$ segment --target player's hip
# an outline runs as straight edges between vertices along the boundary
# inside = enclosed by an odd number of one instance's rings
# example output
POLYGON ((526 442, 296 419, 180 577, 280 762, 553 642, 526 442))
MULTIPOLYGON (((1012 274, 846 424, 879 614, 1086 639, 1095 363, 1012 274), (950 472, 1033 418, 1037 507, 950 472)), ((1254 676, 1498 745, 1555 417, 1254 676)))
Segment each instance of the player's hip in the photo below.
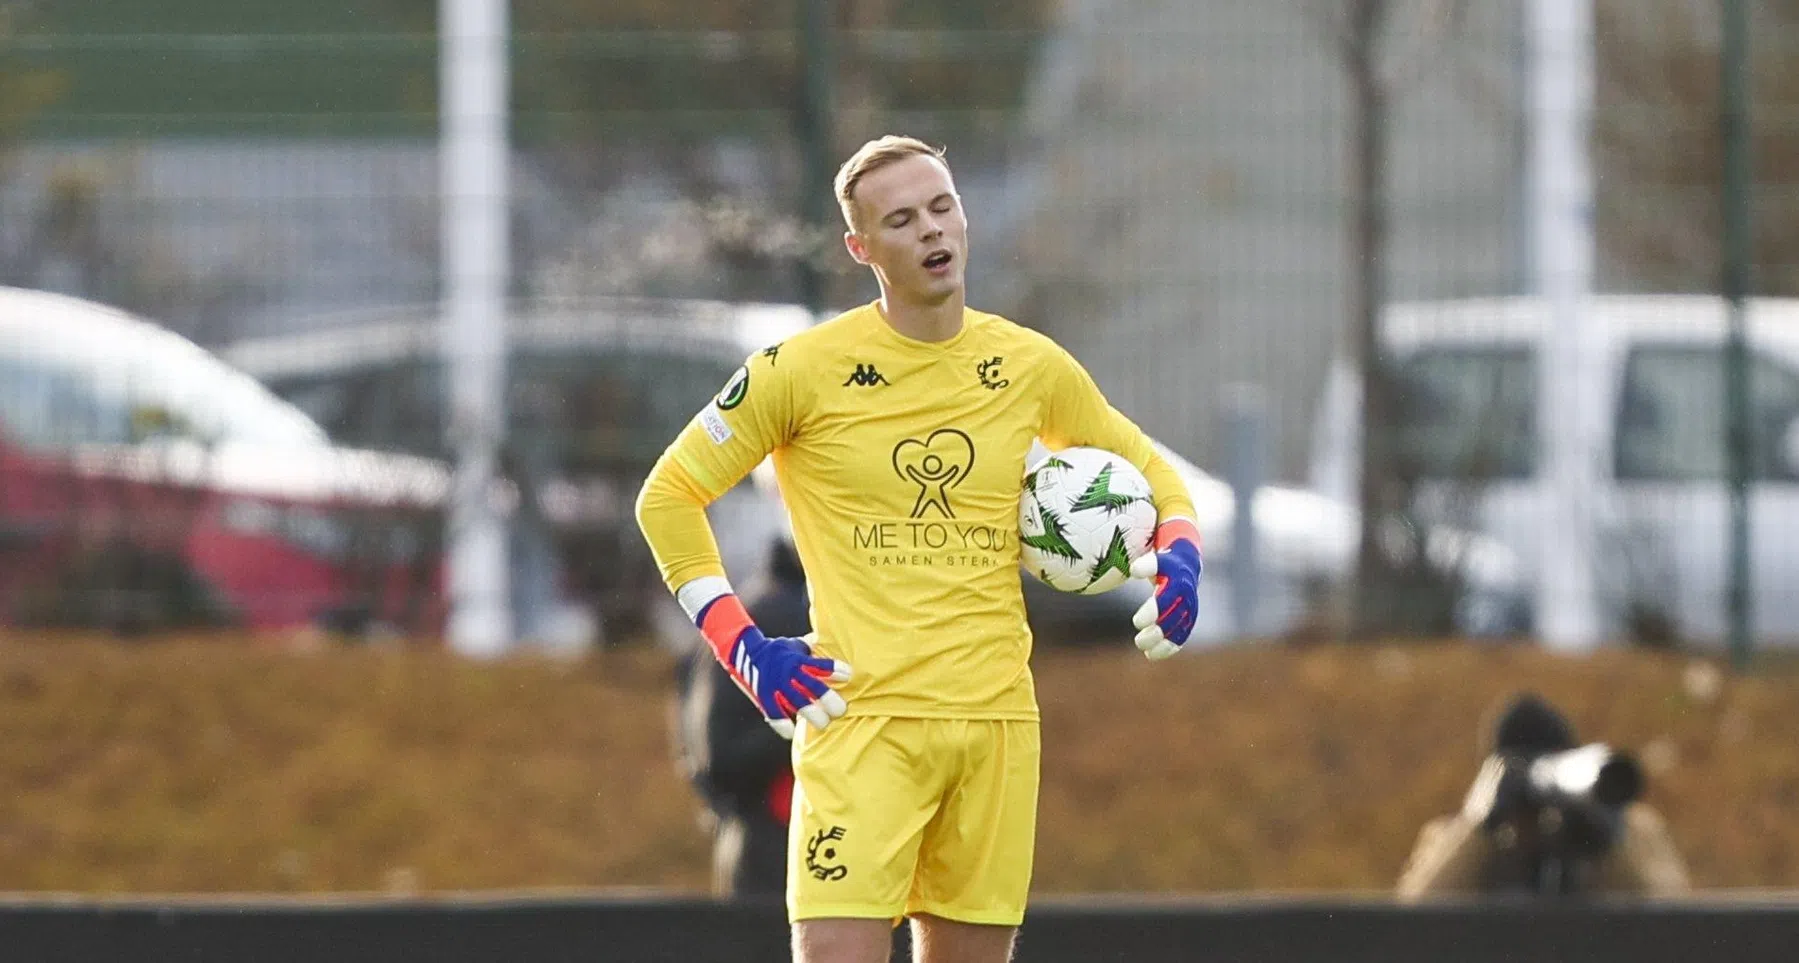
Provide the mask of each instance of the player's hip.
POLYGON ((864 672, 863 666, 848 658, 858 677, 839 689, 847 703, 846 717, 949 720, 1008 720, 1034 722, 1039 718, 1034 682, 1026 666, 1012 676, 976 684, 966 676, 945 675, 939 678, 900 680, 884 677, 877 668, 864 672))
POLYGON ((792 761, 796 782, 810 798, 831 800, 833 808, 879 806, 930 814, 949 793, 990 793, 1004 796, 1025 785, 1034 799, 1041 759, 1040 723, 1034 718, 969 718, 863 715, 839 718, 823 731, 802 726, 797 736, 792 761))
POLYGON ((983 743, 1013 741, 1022 748, 1040 749, 1040 723, 1034 703, 1014 711, 998 710, 977 714, 956 714, 900 711, 896 712, 851 711, 821 731, 802 722, 796 735, 795 760, 848 747, 860 757, 871 744, 901 745, 923 753, 965 753, 983 743))
POLYGON ((855 672, 851 680, 839 689, 854 714, 927 718, 1035 718, 1036 704, 1030 661, 1032 647, 1030 635, 983 631, 921 633, 907 626, 842 628, 823 624, 809 640, 818 654, 849 663, 855 672))

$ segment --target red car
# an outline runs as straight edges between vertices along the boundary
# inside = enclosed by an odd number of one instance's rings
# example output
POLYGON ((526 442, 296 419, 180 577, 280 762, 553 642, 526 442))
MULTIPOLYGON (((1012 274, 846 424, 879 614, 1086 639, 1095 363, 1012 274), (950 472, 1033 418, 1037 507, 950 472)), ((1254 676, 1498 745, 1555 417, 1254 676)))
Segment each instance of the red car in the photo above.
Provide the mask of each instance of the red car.
POLYGON ((317 423, 248 376, 165 328, 115 309, 63 295, 0 287, 0 623, 26 626, 100 628, 126 633, 218 627, 281 631, 314 627, 341 633, 437 634, 443 621, 441 507, 450 479, 445 465, 429 459, 335 447, 317 423))

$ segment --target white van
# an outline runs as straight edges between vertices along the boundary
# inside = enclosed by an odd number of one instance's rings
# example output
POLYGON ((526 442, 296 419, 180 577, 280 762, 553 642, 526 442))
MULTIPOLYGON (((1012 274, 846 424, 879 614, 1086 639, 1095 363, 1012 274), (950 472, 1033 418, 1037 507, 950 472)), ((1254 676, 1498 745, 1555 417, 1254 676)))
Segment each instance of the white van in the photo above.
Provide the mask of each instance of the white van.
MULTIPOLYGON (((1716 645, 1726 631, 1728 506, 1723 345, 1727 335, 1727 304, 1714 296, 1593 296, 1592 358, 1584 377, 1600 380, 1606 397, 1595 504, 1600 550, 1596 572, 1607 636, 1668 634, 1686 642, 1716 645)), ((1550 308, 1542 299, 1521 297, 1398 304, 1388 309, 1382 333, 1400 386, 1398 453, 1419 471, 1418 509, 1427 519, 1474 527, 1497 538, 1534 566, 1544 503, 1537 418, 1537 349, 1550 308)), ((1799 300, 1758 299, 1750 304, 1746 326, 1751 374, 1750 416, 1754 441, 1750 511, 1754 635, 1765 643, 1799 642, 1799 300)), ((1315 426, 1311 484, 1326 494, 1353 500, 1359 471, 1359 379, 1349 362, 1334 366, 1315 426)))

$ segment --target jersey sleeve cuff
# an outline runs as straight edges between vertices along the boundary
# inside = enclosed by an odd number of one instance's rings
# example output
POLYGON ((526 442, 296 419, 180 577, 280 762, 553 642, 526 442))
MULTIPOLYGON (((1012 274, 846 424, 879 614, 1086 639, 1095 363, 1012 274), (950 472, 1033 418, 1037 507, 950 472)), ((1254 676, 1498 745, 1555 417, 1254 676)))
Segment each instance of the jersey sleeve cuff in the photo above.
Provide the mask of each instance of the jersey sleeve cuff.
POLYGON ((710 603, 725 595, 733 594, 733 590, 726 577, 713 575, 695 578, 680 585, 675 592, 677 602, 691 621, 698 623, 701 614, 710 603))

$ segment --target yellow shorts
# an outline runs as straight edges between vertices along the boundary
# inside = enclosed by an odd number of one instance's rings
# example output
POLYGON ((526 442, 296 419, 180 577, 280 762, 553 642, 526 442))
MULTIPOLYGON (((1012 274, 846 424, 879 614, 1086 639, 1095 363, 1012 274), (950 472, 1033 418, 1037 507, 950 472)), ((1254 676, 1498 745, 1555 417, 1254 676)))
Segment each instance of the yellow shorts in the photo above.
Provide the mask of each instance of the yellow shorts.
POLYGON ((1023 919, 1032 869, 1039 779, 1040 735, 1036 721, 868 717, 838 718, 823 732, 801 725, 794 750, 795 785, 789 841, 787 899, 790 920, 818 918, 885 918, 923 913, 969 923, 1017 926, 1023 919))

